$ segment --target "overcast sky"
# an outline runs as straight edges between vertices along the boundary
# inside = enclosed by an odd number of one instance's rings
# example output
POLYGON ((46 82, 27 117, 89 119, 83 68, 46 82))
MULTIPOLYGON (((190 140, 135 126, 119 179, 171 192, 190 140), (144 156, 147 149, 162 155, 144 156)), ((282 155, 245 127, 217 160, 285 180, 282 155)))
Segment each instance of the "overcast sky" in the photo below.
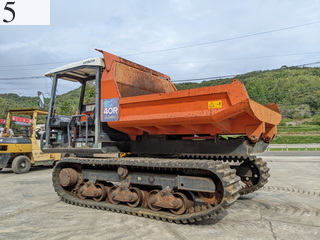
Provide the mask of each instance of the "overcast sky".
MULTIPOLYGON (((320 62, 320 0, 242 0, 217 1, 213 0, 124 0, 120 1, 102 0, 89 1, 81 0, 51 0, 51 26, 0 26, 0 93, 16 93, 22 96, 35 96, 39 90, 49 96, 51 88, 51 78, 37 78, 52 69, 75 61, 102 56, 95 48, 101 49, 123 57, 169 75, 173 81, 234 75, 259 70, 276 69, 284 65, 291 66, 320 62)), ((320 66, 319 63, 308 66, 320 66)), ((71 90, 65 87, 64 91, 71 90)))

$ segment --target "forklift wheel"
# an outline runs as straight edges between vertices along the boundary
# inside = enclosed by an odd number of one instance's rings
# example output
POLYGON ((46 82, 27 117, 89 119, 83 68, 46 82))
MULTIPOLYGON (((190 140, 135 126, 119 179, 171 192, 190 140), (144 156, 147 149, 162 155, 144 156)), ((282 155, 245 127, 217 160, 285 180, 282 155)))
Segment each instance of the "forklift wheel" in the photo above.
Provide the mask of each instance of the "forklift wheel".
POLYGON ((20 155, 15 158, 12 163, 12 169, 14 173, 19 174, 26 173, 30 170, 31 164, 30 160, 27 156, 23 155, 20 155))

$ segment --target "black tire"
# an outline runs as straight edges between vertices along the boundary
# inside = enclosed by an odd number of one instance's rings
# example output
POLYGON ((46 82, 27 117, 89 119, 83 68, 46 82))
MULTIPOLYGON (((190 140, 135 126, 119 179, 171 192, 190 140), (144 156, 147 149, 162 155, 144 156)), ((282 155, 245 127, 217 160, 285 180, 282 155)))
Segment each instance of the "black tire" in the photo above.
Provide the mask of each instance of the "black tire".
POLYGON ((31 165, 31 161, 30 160, 27 156, 23 155, 19 155, 21 156, 17 156, 13 161, 11 166, 14 173, 19 174, 27 173, 30 169, 31 165))
POLYGON ((2 169, 3 168, 0 168, 0 172, 2 169))

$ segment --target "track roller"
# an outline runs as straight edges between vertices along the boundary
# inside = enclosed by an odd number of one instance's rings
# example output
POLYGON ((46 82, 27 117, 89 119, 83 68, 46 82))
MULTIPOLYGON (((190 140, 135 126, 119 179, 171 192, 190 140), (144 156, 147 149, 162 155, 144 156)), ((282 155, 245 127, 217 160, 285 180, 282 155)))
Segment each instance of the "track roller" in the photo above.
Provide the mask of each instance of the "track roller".
POLYGON ((151 210, 155 211, 159 211, 162 208, 168 209, 173 213, 177 215, 179 215, 185 213, 188 207, 189 203, 187 197, 181 192, 172 192, 172 190, 168 187, 167 187, 162 190, 153 190, 149 192, 148 202, 148 206, 151 210))
POLYGON ((141 192, 138 188, 134 187, 131 187, 129 188, 123 185, 119 186, 114 186, 110 188, 109 192, 109 196, 108 200, 113 204, 118 204, 121 202, 127 203, 130 207, 135 207, 139 206, 142 202, 143 196, 141 192))
POLYGON ((89 181, 85 182, 82 182, 79 187, 78 193, 78 197, 82 199, 87 199, 85 198, 90 197, 94 200, 99 202, 106 198, 107 193, 106 190, 105 186, 102 184, 98 184, 100 183, 94 184, 93 182, 89 181))

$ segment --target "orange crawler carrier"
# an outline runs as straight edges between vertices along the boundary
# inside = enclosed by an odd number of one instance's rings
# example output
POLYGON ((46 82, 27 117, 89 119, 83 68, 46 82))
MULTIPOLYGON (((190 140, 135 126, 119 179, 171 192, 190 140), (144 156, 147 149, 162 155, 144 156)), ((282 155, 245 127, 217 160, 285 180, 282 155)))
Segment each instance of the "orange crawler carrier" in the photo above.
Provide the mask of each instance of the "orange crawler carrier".
POLYGON ((260 188, 266 183, 269 176, 269 170, 264 162, 250 154, 264 151, 277 132, 276 127, 282 117, 276 104, 262 105, 250 99, 243 84, 237 80, 225 85, 187 90, 177 91, 167 75, 158 72, 109 53, 98 50, 103 54, 103 58, 94 58, 57 68, 45 75, 54 78, 45 136, 42 139, 43 151, 69 153, 74 156, 60 161, 56 166, 53 173, 53 182, 56 191, 66 202, 133 214, 173 222, 192 222, 208 218, 222 211, 242 194, 247 194, 260 188), (54 109, 58 79, 79 82, 82 86, 79 102, 78 115, 62 116, 55 113, 54 109), (105 153, 121 153, 122 158, 106 156, 105 153), (92 96, 92 91, 96 93, 88 104, 88 91, 92 96))

